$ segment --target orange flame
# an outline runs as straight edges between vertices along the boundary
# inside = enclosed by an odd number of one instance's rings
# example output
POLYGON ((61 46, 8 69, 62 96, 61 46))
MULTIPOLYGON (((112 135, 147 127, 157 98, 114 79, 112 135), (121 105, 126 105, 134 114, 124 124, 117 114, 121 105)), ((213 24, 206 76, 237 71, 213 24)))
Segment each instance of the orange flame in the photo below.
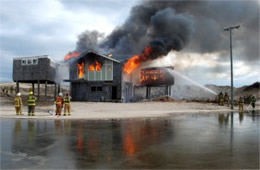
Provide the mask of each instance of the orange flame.
POLYGON ((131 74, 131 72, 137 68, 140 64, 148 59, 149 55, 153 54, 152 53, 152 48, 148 46, 148 47, 145 48, 142 54, 136 55, 129 59, 124 66, 123 70, 125 70, 123 71, 129 74, 131 74))
POLYGON ((101 71, 101 62, 100 64, 97 60, 96 62, 96 71, 101 71))
POLYGON ((88 68, 89 71, 94 71, 95 70, 95 66, 93 65, 89 65, 88 68))
POLYGON ((97 61, 94 62, 96 63, 88 66, 89 71, 96 71, 94 70, 98 71, 101 71, 101 67, 102 67, 101 63, 100 63, 97 61))
POLYGON ((77 64, 78 70, 78 78, 83 78, 84 76, 84 62, 80 63, 82 64, 77 64))
POLYGON ((64 57, 64 61, 71 60, 69 59, 77 57, 81 54, 79 52, 75 51, 71 52, 70 52, 64 57))
POLYGON ((156 81, 154 80, 159 80, 164 81, 165 79, 165 74, 164 70, 158 69, 156 70, 142 70, 141 73, 140 79, 141 83, 147 81, 152 80, 156 81))

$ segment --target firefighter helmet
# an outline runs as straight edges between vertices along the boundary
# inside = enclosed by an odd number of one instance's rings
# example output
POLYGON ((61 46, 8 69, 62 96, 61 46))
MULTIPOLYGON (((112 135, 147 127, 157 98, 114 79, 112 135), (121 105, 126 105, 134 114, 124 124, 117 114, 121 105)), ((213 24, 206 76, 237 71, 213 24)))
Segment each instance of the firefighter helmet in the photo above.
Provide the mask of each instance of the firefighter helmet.
POLYGON ((17 96, 21 96, 21 93, 19 92, 18 91, 17 96))
POLYGON ((63 96, 62 91, 61 93, 60 91, 59 96, 63 96))
POLYGON ((33 93, 33 91, 30 91, 29 94, 32 95, 33 93))

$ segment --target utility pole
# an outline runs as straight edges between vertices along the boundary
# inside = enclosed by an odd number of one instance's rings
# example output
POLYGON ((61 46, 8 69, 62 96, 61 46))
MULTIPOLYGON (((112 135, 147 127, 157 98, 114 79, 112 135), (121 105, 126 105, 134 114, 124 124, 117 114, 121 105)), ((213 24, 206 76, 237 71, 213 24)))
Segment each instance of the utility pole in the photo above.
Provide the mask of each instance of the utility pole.
POLYGON ((240 25, 235 26, 229 27, 224 29, 224 31, 229 31, 230 35, 230 53, 231 69, 231 108, 233 111, 233 65, 232 50, 232 30, 235 29, 239 29, 240 25))

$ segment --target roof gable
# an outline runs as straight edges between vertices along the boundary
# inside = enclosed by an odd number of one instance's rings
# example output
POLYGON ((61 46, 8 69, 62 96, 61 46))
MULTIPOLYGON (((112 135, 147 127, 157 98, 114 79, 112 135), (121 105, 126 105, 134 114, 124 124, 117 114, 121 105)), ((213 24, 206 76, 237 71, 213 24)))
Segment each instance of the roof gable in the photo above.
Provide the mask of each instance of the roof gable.
POLYGON ((78 57, 77 56, 73 62, 75 62, 83 58, 88 56, 89 55, 96 55, 103 58, 113 61, 114 62, 119 63, 121 62, 113 58, 100 54, 96 52, 91 51, 87 51, 87 52, 80 53, 82 54, 78 57))

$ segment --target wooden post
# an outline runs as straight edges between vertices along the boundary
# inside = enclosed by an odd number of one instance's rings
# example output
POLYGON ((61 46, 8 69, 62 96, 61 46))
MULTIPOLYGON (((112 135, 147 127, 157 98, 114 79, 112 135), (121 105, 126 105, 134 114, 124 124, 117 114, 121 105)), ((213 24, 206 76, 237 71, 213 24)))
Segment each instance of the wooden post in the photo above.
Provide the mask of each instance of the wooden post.
POLYGON ((37 98, 39 102, 40 99, 40 83, 38 79, 37 84, 37 98))
POLYGON ((171 96, 171 84, 169 87, 169 91, 168 92, 169 96, 171 96))
POLYGON ((60 93, 60 84, 58 84, 58 93, 60 93))
POLYGON ((45 81, 45 101, 47 101, 47 81, 45 81))
POLYGON ((34 83, 32 83, 32 87, 33 95, 35 91, 34 90, 34 83))
POLYGON ((56 100, 56 96, 57 92, 56 90, 57 86, 56 88, 56 83, 54 83, 54 102, 56 100))
POLYGON ((20 92, 19 91, 19 82, 17 80, 16 85, 16 93, 20 92))
POLYGON ((165 89, 165 95, 168 95, 168 86, 166 84, 165 89))
POLYGON ((147 86, 146 91, 146 99, 149 99, 150 98, 150 94, 151 88, 150 86, 147 86))

